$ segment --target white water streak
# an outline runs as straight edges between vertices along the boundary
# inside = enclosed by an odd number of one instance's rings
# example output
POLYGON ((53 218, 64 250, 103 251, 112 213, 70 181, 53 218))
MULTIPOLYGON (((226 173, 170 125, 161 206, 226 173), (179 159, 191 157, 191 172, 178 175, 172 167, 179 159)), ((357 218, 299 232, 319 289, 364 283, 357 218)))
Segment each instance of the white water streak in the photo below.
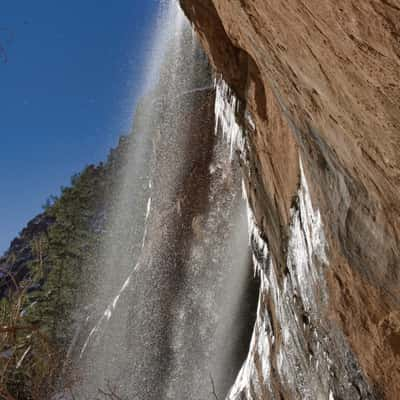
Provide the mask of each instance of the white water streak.
POLYGON ((103 314, 95 325, 90 332, 87 338, 82 347, 80 354, 80 358, 82 357, 86 350, 94 334, 100 331, 103 324, 103 322, 109 321, 111 319, 113 311, 115 310, 117 306, 121 296, 128 286, 134 273, 139 267, 139 263, 137 263, 130 274, 125 281, 118 293, 109 305, 108 305, 103 314))

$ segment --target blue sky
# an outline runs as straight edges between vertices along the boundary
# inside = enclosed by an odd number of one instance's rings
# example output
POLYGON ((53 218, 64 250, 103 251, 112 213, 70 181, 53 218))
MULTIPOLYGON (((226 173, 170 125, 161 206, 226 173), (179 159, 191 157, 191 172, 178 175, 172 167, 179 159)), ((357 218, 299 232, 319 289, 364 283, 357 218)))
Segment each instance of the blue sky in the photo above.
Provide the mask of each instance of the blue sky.
POLYGON ((0 254, 8 247, 9 243, 31 218, 41 211, 41 207, 50 194, 58 194, 61 185, 67 185, 72 174, 80 171, 85 165, 105 159, 109 149, 116 144, 119 134, 129 131, 136 97, 141 87, 143 66, 151 44, 151 36, 157 12, 158 0, 35 0, 1 0, 0 43, 5 48, 8 61, 0 63, 0 254))

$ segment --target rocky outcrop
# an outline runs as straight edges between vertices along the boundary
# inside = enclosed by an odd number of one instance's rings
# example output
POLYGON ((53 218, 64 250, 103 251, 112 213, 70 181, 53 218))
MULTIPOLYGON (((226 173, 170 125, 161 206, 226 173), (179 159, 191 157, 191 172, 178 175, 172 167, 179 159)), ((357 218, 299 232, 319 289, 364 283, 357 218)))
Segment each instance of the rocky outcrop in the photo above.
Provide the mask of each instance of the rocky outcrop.
POLYGON ((32 250, 32 243, 35 239, 47 234, 49 227, 51 227, 55 220, 52 216, 45 213, 41 213, 31 220, 21 232, 19 236, 12 241, 9 248, 6 252, 0 259, 0 298, 4 296, 9 289, 14 290, 16 285, 30 273, 30 264, 34 261, 35 257, 32 250))
POLYGON ((341 1, 181 0, 182 7, 194 26, 216 72, 231 89, 223 88, 225 105, 238 101, 232 111, 243 130, 239 151, 242 161, 253 226, 253 247, 263 284, 256 325, 248 358, 231 393, 231 398, 291 398, 396 399, 400 390, 400 316, 399 311, 400 201, 400 102, 400 3, 396 0, 341 1), (317 238, 323 237, 323 251, 317 238))

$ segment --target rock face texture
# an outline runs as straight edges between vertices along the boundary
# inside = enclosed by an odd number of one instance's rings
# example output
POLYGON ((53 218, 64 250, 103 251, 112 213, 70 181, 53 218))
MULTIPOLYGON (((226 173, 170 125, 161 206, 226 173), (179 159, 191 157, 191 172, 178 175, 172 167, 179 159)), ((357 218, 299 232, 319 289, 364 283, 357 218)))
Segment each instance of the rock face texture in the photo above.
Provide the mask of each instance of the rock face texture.
POLYGON ((257 320, 247 360, 229 396, 233 399, 397 399, 400 392, 400 242, 400 83, 400 2, 396 0, 336 1, 318 0, 181 0, 181 6, 193 24, 217 74, 223 108, 231 111, 241 129, 238 150, 242 163, 249 207, 254 257, 262 281, 257 320))

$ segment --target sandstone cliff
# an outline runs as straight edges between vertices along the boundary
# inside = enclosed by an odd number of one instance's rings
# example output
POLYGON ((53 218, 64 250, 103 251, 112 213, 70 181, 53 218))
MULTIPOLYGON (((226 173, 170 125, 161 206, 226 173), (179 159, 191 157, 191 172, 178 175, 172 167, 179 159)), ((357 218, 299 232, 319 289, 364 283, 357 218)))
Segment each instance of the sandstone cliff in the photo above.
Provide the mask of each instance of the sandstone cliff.
POLYGON ((193 24, 217 74, 223 107, 231 107, 242 130, 239 151, 242 161, 253 226, 252 240, 255 257, 263 282, 256 325, 248 358, 231 393, 231 398, 262 399, 276 398, 343 399, 398 399, 400 391, 400 314, 399 310, 400 210, 400 101, 400 2, 396 0, 337 1, 297 0, 181 0, 181 6, 193 24))

